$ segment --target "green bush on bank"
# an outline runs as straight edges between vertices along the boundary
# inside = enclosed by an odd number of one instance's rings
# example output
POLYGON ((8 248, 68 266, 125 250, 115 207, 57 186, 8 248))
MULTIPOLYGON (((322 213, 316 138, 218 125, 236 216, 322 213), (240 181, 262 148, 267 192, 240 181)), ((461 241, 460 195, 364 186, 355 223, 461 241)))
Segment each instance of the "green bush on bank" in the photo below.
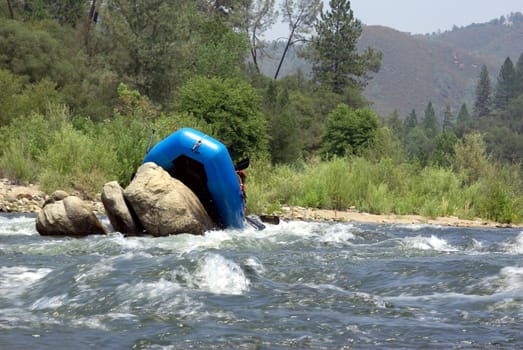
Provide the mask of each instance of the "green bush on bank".
POLYGON ((41 165, 41 172, 39 176, 39 180, 42 190, 49 193, 59 189, 71 192, 78 191, 87 197, 92 197, 99 193, 107 179, 114 178, 114 166, 117 162, 116 155, 109 140, 93 139, 75 129, 69 124, 56 132, 51 136, 52 141, 47 150, 39 161, 41 165))
POLYGON ((68 117, 67 111, 64 107, 50 104, 45 114, 39 113, 34 113, 14 119, 11 123, 1 128, 0 129, 2 136, 0 140, 0 169, 2 169, 3 175, 20 183, 25 184, 32 182, 37 181, 40 170, 39 160, 46 151, 50 144, 53 130, 61 130, 68 117))

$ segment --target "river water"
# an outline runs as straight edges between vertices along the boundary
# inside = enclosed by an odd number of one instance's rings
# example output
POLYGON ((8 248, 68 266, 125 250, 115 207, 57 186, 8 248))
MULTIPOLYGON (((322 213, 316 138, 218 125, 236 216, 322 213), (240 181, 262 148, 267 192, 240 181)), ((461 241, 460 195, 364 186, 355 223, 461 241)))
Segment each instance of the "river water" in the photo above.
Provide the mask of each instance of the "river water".
POLYGON ((182 235, 160 238, 145 237, 126 238, 119 234, 78 239, 41 237, 35 232, 35 216, 2 214, 0 218, 0 349, 376 349, 446 349, 523 348, 523 229, 457 228, 422 225, 379 225, 348 223, 283 222, 259 232, 253 229, 214 231, 202 236, 182 235))

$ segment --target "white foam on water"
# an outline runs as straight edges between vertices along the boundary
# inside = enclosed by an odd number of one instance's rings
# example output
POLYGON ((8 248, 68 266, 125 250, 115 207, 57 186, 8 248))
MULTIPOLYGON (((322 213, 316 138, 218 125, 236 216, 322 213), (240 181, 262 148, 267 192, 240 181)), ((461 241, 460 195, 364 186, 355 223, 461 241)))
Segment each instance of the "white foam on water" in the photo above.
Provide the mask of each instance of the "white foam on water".
POLYGON ((127 251, 141 251, 149 249, 161 249, 181 255, 197 251, 203 251, 211 249, 218 249, 234 241, 240 241, 245 244, 259 246, 267 243, 274 244, 286 244, 294 237, 300 240, 311 238, 318 238, 325 242, 346 242, 355 237, 351 232, 354 226, 346 224, 310 223, 299 221, 283 221, 276 225, 268 224, 264 230, 259 231, 248 225, 241 229, 210 230, 203 235, 181 234, 162 237, 126 237, 119 233, 112 233, 107 236, 96 238, 94 245, 89 250, 103 250, 108 243, 115 244, 127 251))
POLYGON ((79 328, 86 328, 100 330, 108 331, 109 329, 103 322, 103 318, 106 318, 102 315, 96 315, 98 316, 90 317, 81 317, 75 318, 69 321, 71 325, 72 325, 79 328))
POLYGON ((468 294, 452 292, 441 292, 443 293, 438 293, 423 295, 413 295, 405 293, 397 296, 390 296, 384 297, 384 299, 393 303, 412 302, 420 302, 429 304, 430 303, 443 304, 441 303, 447 304, 458 301, 461 303, 483 301, 492 299, 492 295, 486 295, 468 294))
POLYGON ((481 283, 482 285, 495 290, 495 292, 499 293, 514 292, 523 292, 523 267, 508 266, 502 268, 498 274, 494 276, 490 276, 482 280, 481 283))
POLYGON ((412 249, 430 251, 447 252, 451 252, 458 251, 458 249, 450 244, 444 239, 438 237, 434 235, 429 236, 431 237, 418 236, 414 237, 407 237, 402 240, 403 245, 405 248, 412 249))
MULTIPOLYGON (((37 328, 42 327, 42 325, 56 325, 61 323, 52 317, 36 315, 29 311, 25 308, 6 308, 4 309, 0 309, 0 330, 4 329, 6 330, 15 329, 19 329, 24 328, 33 331, 37 328)), ((1 334, 0 337, 1 340, 1 334)))
POLYGON ((103 259, 90 266, 85 265, 80 267, 81 272, 74 276, 74 279, 77 285, 80 290, 91 290, 92 284, 96 284, 100 280, 107 276, 115 270, 112 259, 103 259))
POLYGON ((317 222, 291 221, 282 221, 277 225, 268 225, 266 229, 262 231, 258 231, 266 237, 269 235, 276 237, 283 234, 288 235, 295 235, 299 237, 309 237, 316 236, 326 228, 328 224, 317 222))
POLYGON ((147 237, 126 237, 120 233, 112 233, 107 237, 114 243, 118 245, 127 250, 143 250, 146 246, 146 242, 145 238, 151 238, 147 237))
POLYGON ((113 312, 133 314, 140 312, 153 313, 160 316, 167 315, 177 315, 183 317, 195 317, 199 318, 206 317, 206 313, 200 311, 203 307, 202 303, 193 299, 187 291, 177 282, 161 278, 157 281, 149 282, 141 282, 130 284, 122 284, 116 288, 116 293, 119 299, 123 301, 117 309, 113 309, 113 312))
POLYGON ((196 284, 202 289, 212 293, 234 295, 240 295, 248 291, 249 289, 250 282, 239 265, 232 261, 227 259, 220 255, 216 254, 206 254, 199 263, 199 267, 195 274, 196 284))
POLYGON ((380 308, 384 309, 388 307, 390 305, 385 301, 387 300, 379 296, 363 292, 357 292, 353 295, 357 298, 361 300, 367 304, 380 308))
POLYGON ((30 307, 31 310, 37 310, 54 309, 62 306, 67 303, 68 299, 68 296, 64 294, 51 297, 46 296, 41 298, 40 298, 33 303, 30 307))
POLYGON ((521 293, 523 290, 523 267, 503 267, 498 274, 484 278, 477 284, 483 288, 481 294, 470 294, 451 292, 436 293, 427 295, 416 295, 404 294, 393 297, 386 297, 386 300, 393 302, 417 302, 443 304, 458 303, 473 303, 478 302, 490 304, 489 310, 512 309, 523 309, 523 304, 521 300, 521 293), (486 289, 491 292, 485 292, 486 289))
POLYGON ((475 239, 472 239, 472 244, 470 248, 469 246, 469 250, 475 252, 480 252, 483 250, 484 246, 482 242, 475 239))
POLYGON ((512 239, 508 242, 503 243, 502 246, 504 251, 510 254, 523 254, 523 232, 520 233, 520 234, 513 239, 512 239))
POLYGON ((523 290, 523 267, 515 267, 509 266, 501 269, 500 274, 505 283, 505 290, 523 290))
POLYGON ((406 230, 415 231, 415 232, 418 231, 428 229, 433 229, 435 228, 442 229, 446 227, 440 225, 426 224, 399 224, 395 227, 398 227, 406 230))
POLYGON ((149 238, 130 238, 133 239, 141 239, 145 248, 158 248, 182 255, 196 251, 203 251, 211 249, 218 249, 231 242, 238 240, 246 242, 251 242, 257 244, 266 240, 271 241, 275 241, 275 237, 281 233, 275 229, 276 225, 268 225, 266 230, 258 231, 248 225, 243 229, 233 229, 215 230, 207 231, 204 235, 182 234, 174 235, 166 237, 158 237, 153 239, 149 238))
POLYGON ((369 293, 363 292, 355 292, 349 291, 333 284, 321 284, 305 283, 305 285, 310 288, 322 291, 332 291, 349 296, 363 303, 379 308, 387 308, 388 304, 385 299, 377 295, 373 295, 369 293))
POLYGON ((320 241, 326 243, 347 243, 355 238, 355 236, 352 231, 355 227, 351 224, 337 224, 331 226, 324 230, 324 234, 318 238, 320 241))
POLYGON ((249 267, 258 274, 263 274, 266 270, 262 263, 256 258, 254 257, 250 257, 245 260, 244 264, 249 267))
POLYGON ((23 266, 4 267, 4 266, 0 268, 0 297, 13 298, 18 297, 31 287, 36 282, 40 280, 50 273, 53 269, 45 268, 35 268, 23 266))
POLYGON ((218 248, 225 242, 230 241, 240 234, 241 230, 213 230, 205 233, 205 235, 181 234, 164 237, 157 237, 153 239, 149 237, 145 238, 131 238, 141 240, 143 243, 145 248, 158 248, 177 253, 181 255, 189 252, 209 249, 218 248))
POLYGON ((18 327, 17 322, 19 322, 20 317, 27 316, 24 309, 19 308, 5 308, 0 310, 0 330, 6 330, 13 329, 18 327))
POLYGON ((169 298, 177 293, 181 289, 180 285, 176 282, 171 281, 161 278, 157 281, 147 282, 139 282, 132 285, 128 284, 124 284, 116 288, 126 296, 130 297, 134 297, 136 299, 145 299, 154 302, 158 301, 162 301, 169 298))
POLYGON ((355 238, 354 232, 355 228, 354 224, 344 223, 310 222, 300 221, 282 221, 277 225, 267 225, 266 229, 257 233, 260 238, 279 245, 286 245, 291 242, 312 240, 324 243, 340 243, 344 244, 355 238))
POLYGON ((119 321, 123 321, 135 323, 139 322, 139 318, 135 314, 127 313, 110 312, 106 314, 99 314, 87 317, 82 317, 76 318, 67 322, 67 324, 71 324, 79 328, 85 328, 109 331, 112 329, 108 323, 119 321))
POLYGON ((137 319, 137 316, 135 314, 129 313, 114 312, 110 312, 104 315, 105 317, 106 318, 112 321, 117 320, 133 320, 137 319))
POLYGON ((35 225, 36 221, 36 218, 31 216, 6 216, 0 215, 0 236, 5 235, 25 235, 27 236, 38 235, 35 225))

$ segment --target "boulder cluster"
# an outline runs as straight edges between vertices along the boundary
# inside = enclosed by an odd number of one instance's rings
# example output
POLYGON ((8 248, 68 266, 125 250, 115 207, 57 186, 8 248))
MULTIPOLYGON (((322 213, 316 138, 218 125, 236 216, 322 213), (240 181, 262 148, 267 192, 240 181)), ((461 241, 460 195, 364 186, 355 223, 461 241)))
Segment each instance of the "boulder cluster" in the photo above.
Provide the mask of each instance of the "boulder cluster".
POLYGON ((131 236, 143 235, 158 236, 165 236, 182 233, 201 234, 213 228, 214 224, 198 198, 188 187, 178 180, 172 177, 163 169, 154 163, 146 163, 139 167, 131 183, 124 189, 115 181, 105 184, 101 193, 101 197, 105 212, 111 224, 111 228, 106 227, 102 224, 89 203, 82 200, 78 197, 59 191, 52 194, 44 204, 37 217, 36 228, 41 235, 82 236, 93 234, 106 234, 114 231, 131 236))

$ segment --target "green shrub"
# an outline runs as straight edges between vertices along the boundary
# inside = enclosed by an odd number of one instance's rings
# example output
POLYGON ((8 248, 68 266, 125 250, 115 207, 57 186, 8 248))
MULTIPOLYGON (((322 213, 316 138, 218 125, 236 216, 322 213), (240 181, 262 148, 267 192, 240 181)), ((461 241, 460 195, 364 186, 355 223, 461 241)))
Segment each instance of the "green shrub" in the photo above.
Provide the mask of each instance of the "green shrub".
POLYGON ((351 180, 349 163, 344 159, 338 158, 327 163, 328 166, 324 168, 320 175, 319 181, 324 181, 325 185, 325 189, 328 200, 327 207, 339 210, 348 208, 353 204, 352 199, 353 199, 352 195, 353 183, 351 180))
POLYGON ((417 207, 417 198, 416 193, 413 192, 402 195, 404 196, 394 198, 395 204, 392 212, 399 215, 415 214, 419 214, 419 211, 417 207))
POLYGON ((369 109, 358 109, 354 110, 344 104, 340 104, 329 114, 326 120, 325 131, 323 138, 323 147, 322 152, 326 158, 333 157, 341 157, 353 155, 360 155, 372 144, 378 128, 379 122, 377 115, 369 109))
POLYGON ((248 211, 254 213, 271 213, 279 210, 282 204, 292 204, 297 193, 301 192, 300 188, 301 184, 299 179, 301 175, 296 169, 289 165, 281 166, 273 166, 268 159, 253 159, 249 168, 246 170, 247 174, 246 188, 247 194, 247 203, 248 211))
POLYGON ((420 172, 417 183, 418 187, 413 189, 419 199, 418 206, 422 215, 429 216, 443 216, 454 215, 456 208, 461 206, 461 201, 459 193, 461 192, 460 183, 460 179, 451 170, 437 167, 426 167, 420 172))
POLYGON ((21 92, 23 87, 21 78, 15 75, 8 70, 0 68, 0 91, 3 93, 0 93, 0 126, 6 125, 18 115, 18 110, 19 106, 16 98, 21 92))
POLYGON ((361 205, 360 209, 367 212, 378 214, 383 213, 391 213, 394 208, 394 200, 391 195, 391 192, 388 187, 386 183, 382 183, 376 184, 372 183, 368 188, 368 192, 362 206, 361 205))
POLYGON ((301 193, 296 196, 295 203, 300 206, 316 208, 326 207, 324 208, 330 207, 329 199, 327 193, 327 185, 323 177, 327 164, 319 164, 314 166, 308 165, 305 171, 303 180, 303 188, 301 193))
POLYGON ((93 139, 68 125, 55 133, 50 146, 40 159, 42 166, 42 173, 40 177, 40 184, 43 191, 50 193, 59 189, 67 191, 78 191, 86 197, 91 197, 100 192, 104 184, 116 176, 111 172, 116 162, 116 155, 111 146, 111 140, 93 139))
POLYGON ((6 126, 17 121, 20 117, 26 117, 32 114, 40 114, 45 115, 52 108, 60 103, 62 98, 56 87, 56 83, 45 79, 41 81, 30 84, 22 84, 22 77, 18 76, 7 70, 0 69, 0 103, 0 126, 6 126))
POLYGON ((466 134, 463 139, 454 145, 455 158, 454 156, 453 164, 456 170, 463 178, 466 184, 469 185, 477 181, 483 177, 489 176, 492 171, 492 166, 489 161, 486 151, 486 146, 480 133, 466 134))
POLYGON ((16 182, 26 185, 34 182, 38 174, 38 169, 36 165, 36 161, 31 157, 25 143, 15 144, 17 143, 10 143, 4 151, 3 155, 0 158, 0 174, 16 182))
POLYGON ((507 166, 497 166, 497 170, 493 176, 483 178, 478 181, 477 191, 475 195, 476 200, 475 207, 477 211, 477 215, 481 217, 504 223, 521 222, 523 204, 522 181, 518 171, 517 166, 507 166))
POLYGON ((255 89, 246 82, 238 79, 224 79, 201 77, 195 77, 187 82, 180 92, 179 111, 190 114, 195 118, 211 125, 213 132, 212 136, 220 140, 227 145, 233 160, 237 161, 243 157, 257 155, 264 156, 268 150, 267 124, 260 108, 260 100, 255 89))
POLYGON ((52 130, 60 130, 67 123, 68 113, 67 109, 63 106, 59 105, 49 104, 45 114, 34 113, 27 116, 23 116, 13 119, 10 124, 0 128, 2 136, 0 140, 0 168, 3 174, 12 180, 27 183, 35 181, 41 171, 41 166, 39 159, 46 153, 51 141, 52 130))

